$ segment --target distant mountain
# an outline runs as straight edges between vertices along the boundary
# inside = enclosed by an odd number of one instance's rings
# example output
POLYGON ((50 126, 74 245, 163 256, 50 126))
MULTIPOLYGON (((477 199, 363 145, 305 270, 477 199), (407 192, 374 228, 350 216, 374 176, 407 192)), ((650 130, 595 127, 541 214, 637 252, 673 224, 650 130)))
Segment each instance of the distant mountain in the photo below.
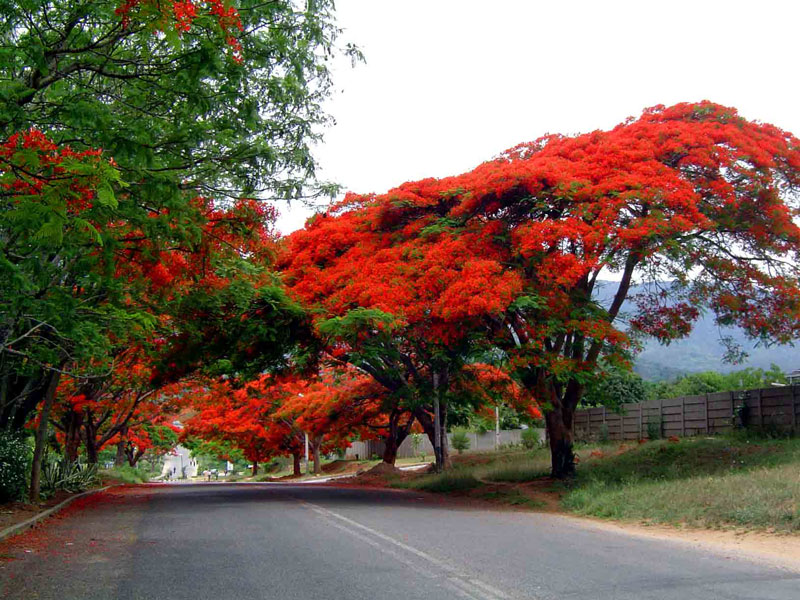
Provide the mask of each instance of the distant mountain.
MULTIPOLYGON (((730 328, 720 329, 714 322, 714 314, 704 314, 695 324, 689 337, 663 345, 654 340, 647 341, 643 350, 635 359, 634 370, 647 380, 671 379, 687 373, 712 370, 722 372, 727 372, 750 367, 768 369, 773 362, 786 372, 800 368, 800 339, 795 346, 784 346, 756 347, 755 343, 747 338, 740 328, 730 328), (749 355, 743 364, 730 364, 723 361, 725 349, 720 340, 724 336, 731 336, 749 355)), ((603 306, 609 306, 617 285, 615 281, 598 282, 597 298, 603 306)), ((629 314, 635 310, 635 306, 627 300, 620 311, 629 314)), ((629 296, 645 290, 640 286, 634 286, 629 296)))

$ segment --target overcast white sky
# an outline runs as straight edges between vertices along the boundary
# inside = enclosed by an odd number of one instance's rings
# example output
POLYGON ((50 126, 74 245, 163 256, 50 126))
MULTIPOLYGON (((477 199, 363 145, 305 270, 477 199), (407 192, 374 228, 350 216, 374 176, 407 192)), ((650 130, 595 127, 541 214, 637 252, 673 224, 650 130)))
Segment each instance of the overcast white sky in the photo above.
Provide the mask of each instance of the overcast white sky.
MULTIPOLYGON (((337 0, 337 16, 344 40, 359 45, 368 61, 353 68, 345 60, 334 69, 336 92, 326 107, 337 121, 316 153, 323 168, 321 176, 356 192, 383 192, 406 181, 462 173, 510 147, 548 132, 568 134, 608 128, 652 105, 707 99, 737 108, 744 117, 769 122, 800 136, 797 24, 800 20, 800 4, 795 0, 750 2, 693 0, 648 1, 428 0, 337 0)), ((302 226, 310 211, 294 203, 278 221, 284 234, 302 226)))

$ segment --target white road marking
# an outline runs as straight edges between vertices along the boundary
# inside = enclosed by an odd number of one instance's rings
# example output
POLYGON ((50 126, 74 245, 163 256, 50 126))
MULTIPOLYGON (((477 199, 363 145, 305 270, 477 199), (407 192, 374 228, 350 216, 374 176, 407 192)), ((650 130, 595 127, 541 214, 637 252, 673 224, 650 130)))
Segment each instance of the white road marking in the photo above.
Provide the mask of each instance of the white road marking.
POLYGON ((459 570, 455 567, 423 551, 402 542, 347 517, 318 505, 300 499, 302 504, 326 519, 330 524, 352 535, 385 553, 389 554, 404 564, 428 577, 438 577, 430 568, 425 569, 413 563, 399 553, 384 545, 376 542, 375 537, 421 559, 443 571, 446 576, 443 581, 446 586, 460 595, 473 600, 511 600, 511 596, 500 590, 459 570))

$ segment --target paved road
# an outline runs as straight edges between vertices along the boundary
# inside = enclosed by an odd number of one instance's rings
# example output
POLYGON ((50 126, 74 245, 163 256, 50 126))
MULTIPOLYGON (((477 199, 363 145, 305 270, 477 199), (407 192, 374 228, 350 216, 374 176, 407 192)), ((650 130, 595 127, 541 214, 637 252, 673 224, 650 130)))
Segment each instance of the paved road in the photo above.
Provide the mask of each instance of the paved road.
POLYGON ((8 545, 0 544, 0 593, 7 599, 236 600, 279 600, 552 599, 567 600, 722 599, 799 600, 800 574, 690 549, 682 545, 627 536, 584 526, 576 521, 552 515, 470 509, 410 493, 280 484, 246 485, 208 484, 137 488, 108 493, 8 545))

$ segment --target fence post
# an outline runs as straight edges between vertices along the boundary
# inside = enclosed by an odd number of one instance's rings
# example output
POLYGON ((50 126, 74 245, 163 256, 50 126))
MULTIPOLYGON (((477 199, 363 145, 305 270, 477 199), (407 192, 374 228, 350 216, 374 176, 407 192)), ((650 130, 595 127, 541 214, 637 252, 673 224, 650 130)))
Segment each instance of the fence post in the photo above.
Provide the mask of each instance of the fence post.
POLYGON ((736 424, 736 412, 735 407, 734 392, 730 390, 729 395, 730 393, 731 415, 731 428, 735 430, 736 424))
POLYGON ((709 395, 710 394, 706 393, 705 398, 705 426, 706 434, 708 435, 710 434, 709 415, 709 395))
POLYGON ((763 409, 762 400, 762 389, 758 387, 757 394, 757 398, 759 414, 759 423, 760 429, 763 429, 764 423, 763 409))
POLYGON ((796 398, 796 394, 795 387, 796 387, 793 383, 790 385, 791 389, 791 401, 792 423, 792 428, 793 432, 797 430, 797 419, 796 398))
POLYGON ((685 397, 681 397, 681 437, 685 437, 685 397))
POLYGON ((663 436, 665 427, 664 428, 663 413, 663 399, 659 399, 658 410, 659 408, 658 418, 660 431, 659 429, 659 437, 663 436))
POLYGON ((639 439, 641 440, 643 437, 643 417, 642 413, 643 407, 643 403, 639 403, 639 439))

